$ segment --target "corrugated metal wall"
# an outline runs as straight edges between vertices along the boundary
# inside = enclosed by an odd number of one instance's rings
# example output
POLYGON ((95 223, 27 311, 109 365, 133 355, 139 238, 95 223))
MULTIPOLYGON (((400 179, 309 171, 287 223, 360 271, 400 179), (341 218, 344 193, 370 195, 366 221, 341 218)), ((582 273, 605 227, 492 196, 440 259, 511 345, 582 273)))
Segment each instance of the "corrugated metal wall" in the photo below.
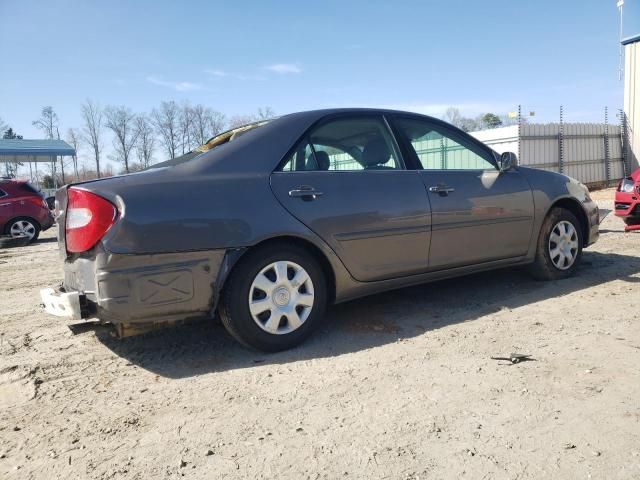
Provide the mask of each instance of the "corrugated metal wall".
POLYGON ((518 136, 518 126, 514 126, 470 133, 475 137, 487 144, 500 153, 507 151, 519 152, 519 164, 525 166, 563 173, 579 180, 588 185, 606 185, 615 183, 624 176, 621 129, 618 125, 573 123, 552 123, 548 124, 523 124, 520 128, 520 136, 518 136))

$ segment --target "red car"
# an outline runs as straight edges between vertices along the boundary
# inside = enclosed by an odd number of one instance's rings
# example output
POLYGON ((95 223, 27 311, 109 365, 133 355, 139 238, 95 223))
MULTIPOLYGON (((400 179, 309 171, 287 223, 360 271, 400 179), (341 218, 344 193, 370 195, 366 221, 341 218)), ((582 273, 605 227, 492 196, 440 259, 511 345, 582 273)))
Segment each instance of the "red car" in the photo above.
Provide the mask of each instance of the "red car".
POLYGON ((8 235, 15 237, 26 235, 32 241, 38 238, 40 232, 45 230, 53 225, 54 219, 45 201, 39 191, 25 181, 9 179, 0 179, 0 234, 8 235))
POLYGON ((615 196, 615 215, 620 216, 627 226, 625 230, 640 230, 640 169, 637 169, 628 177, 622 180, 618 186, 615 196))

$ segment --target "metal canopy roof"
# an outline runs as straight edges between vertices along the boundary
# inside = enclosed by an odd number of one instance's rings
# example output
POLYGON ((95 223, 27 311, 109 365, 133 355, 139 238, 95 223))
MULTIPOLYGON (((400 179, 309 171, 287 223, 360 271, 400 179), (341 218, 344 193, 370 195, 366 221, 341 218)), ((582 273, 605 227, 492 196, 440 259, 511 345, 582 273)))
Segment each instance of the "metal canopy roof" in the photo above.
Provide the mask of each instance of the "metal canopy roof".
POLYGON ((621 44, 624 45, 630 44, 633 43, 640 41, 640 34, 635 35, 631 36, 625 38, 621 40, 621 44))
POLYGON ((49 139, 43 140, 7 139, 0 139, 0 162, 49 162, 53 161, 55 156, 71 156, 76 154, 75 149, 62 140, 49 139))

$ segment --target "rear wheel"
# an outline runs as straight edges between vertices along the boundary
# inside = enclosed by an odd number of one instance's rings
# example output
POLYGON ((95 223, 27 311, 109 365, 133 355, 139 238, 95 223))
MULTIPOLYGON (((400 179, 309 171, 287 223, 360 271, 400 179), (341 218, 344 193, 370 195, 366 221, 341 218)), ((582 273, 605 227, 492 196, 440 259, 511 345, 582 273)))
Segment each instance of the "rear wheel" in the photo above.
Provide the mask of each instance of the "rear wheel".
POLYGON ((291 348, 303 342, 322 320, 326 308, 327 296, 326 282, 322 269, 314 257, 297 245, 285 244, 274 244, 248 252, 243 256, 233 270, 223 290, 220 307, 220 316, 224 325, 231 335, 245 345, 259 350, 273 352, 291 348))
POLYGON ((33 219, 26 217, 21 217, 13 220, 6 226, 6 233, 14 238, 25 236, 29 238, 29 242, 34 241, 38 238, 40 231, 40 225, 33 219))
POLYGON ((535 260, 530 269, 534 277, 541 280, 554 280, 566 278, 572 275, 577 267, 581 258, 583 241, 581 225, 573 213, 563 208, 554 208, 549 212, 542 225, 538 240, 535 260))

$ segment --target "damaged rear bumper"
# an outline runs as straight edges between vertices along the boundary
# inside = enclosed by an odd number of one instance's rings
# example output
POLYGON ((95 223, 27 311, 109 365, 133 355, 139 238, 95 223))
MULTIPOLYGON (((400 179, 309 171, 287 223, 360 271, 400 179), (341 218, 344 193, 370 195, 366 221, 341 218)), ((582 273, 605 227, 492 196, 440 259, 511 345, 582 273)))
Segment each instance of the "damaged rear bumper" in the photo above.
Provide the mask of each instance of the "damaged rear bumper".
POLYGON ((175 253, 135 255, 114 254, 105 251, 99 246, 92 253, 91 257, 79 257, 65 260, 63 286, 61 290, 45 289, 40 293, 47 313, 73 320, 95 318, 115 325, 119 337, 147 331, 158 326, 184 320, 211 316, 217 304, 217 283, 225 255, 225 250, 217 250, 175 253))

